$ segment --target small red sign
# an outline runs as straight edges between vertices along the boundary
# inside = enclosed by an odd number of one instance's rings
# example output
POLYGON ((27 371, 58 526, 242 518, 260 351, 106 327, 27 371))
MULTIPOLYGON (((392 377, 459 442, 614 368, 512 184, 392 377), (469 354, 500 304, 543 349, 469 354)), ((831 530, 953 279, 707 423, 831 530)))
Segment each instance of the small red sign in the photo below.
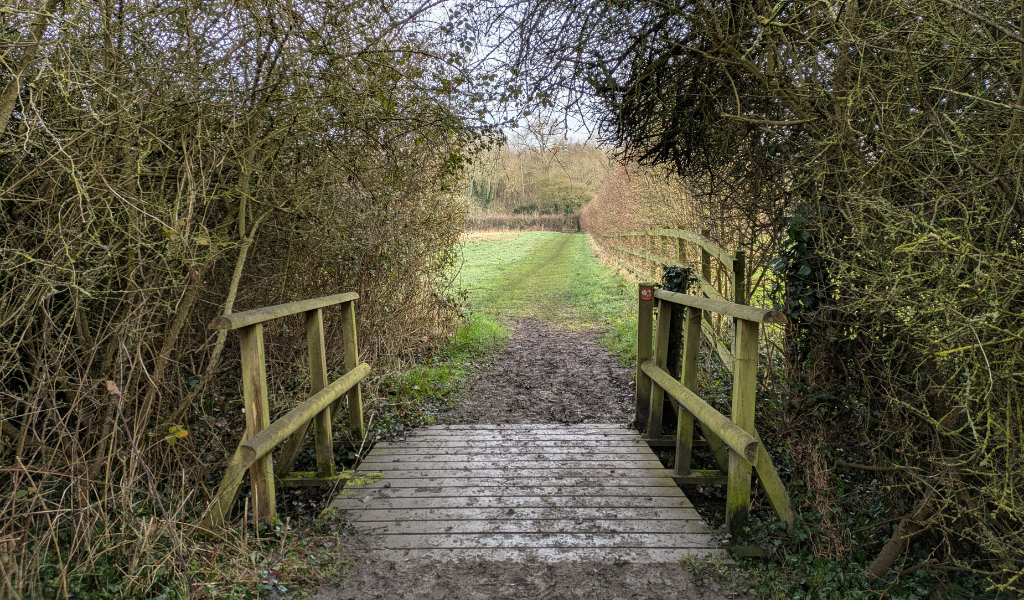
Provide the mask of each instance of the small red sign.
POLYGON ((640 296, 641 300, 649 301, 653 299, 653 288, 640 288, 640 296))

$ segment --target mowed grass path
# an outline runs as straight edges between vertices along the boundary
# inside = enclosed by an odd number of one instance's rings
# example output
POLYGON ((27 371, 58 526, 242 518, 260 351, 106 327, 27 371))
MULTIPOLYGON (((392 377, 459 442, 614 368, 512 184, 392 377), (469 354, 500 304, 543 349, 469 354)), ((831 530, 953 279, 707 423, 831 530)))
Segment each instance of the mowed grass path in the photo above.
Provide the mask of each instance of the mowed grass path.
POLYGON ((603 344, 626 364, 635 357, 635 285, 627 283, 616 272, 596 261, 588 235, 551 232, 525 232, 505 239, 469 242, 464 246, 464 263, 456 283, 467 292, 472 321, 486 320, 506 323, 516 319, 531 318, 546 321, 559 328, 597 330, 601 335, 603 344))

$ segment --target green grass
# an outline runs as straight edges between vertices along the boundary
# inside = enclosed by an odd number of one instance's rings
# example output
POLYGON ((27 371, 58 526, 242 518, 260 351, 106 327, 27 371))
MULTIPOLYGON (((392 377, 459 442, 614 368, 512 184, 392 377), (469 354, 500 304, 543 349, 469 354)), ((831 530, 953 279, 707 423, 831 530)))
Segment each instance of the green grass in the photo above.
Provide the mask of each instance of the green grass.
POLYGON ((507 341, 509 332, 502 324, 483 315, 470 314, 441 351, 425 362, 414 366, 396 375, 384 378, 378 387, 377 410, 370 429, 375 433, 393 435, 415 427, 435 423, 439 412, 451 407, 452 393, 461 388, 474 370, 478 369, 488 355, 507 341))
POLYGON ((589 239, 586 235, 548 232, 527 232, 511 240, 478 242, 466 245, 464 252, 465 263, 456 282, 467 292, 469 305, 477 315, 496 320, 531 318, 547 321, 558 328, 599 330, 602 334, 602 343, 627 366, 635 360, 636 316, 635 285, 627 283, 613 270, 600 264, 593 255, 589 239))

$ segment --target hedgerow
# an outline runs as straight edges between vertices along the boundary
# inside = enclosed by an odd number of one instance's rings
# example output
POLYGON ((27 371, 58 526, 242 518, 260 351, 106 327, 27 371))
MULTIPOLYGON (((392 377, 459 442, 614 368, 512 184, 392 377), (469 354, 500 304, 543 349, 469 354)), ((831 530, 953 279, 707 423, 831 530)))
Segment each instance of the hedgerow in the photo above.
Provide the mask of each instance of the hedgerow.
POLYGON ((961 575, 1007 596, 1024 592, 1024 282, 1021 257, 1024 227, 1024 79, 1021 6, 984 0, 772 2, 562 2, 551 0, 492 17, 519 41, 509 84, 516 97, 543 102, 555 98, 585 110, 618 146, 623 161, 667 167, 685 183, 687 193, 724 223, 736 222, 733 206, 743 207, 743 220, 772 220, 778 305, 794 319, 785 346, 788 357, 786 394, 771 418, 788 439, 796 467, 791 477, 804 480, 819 527, 810 539, 819 558, 853 557, 869 578, 932 574, 924 593, 953 594, 961 575), (714 199, 724 199, 722 211, 714 213, 714 199))
MULTIPOLYGON (((243 428, 235 336, 210 332, 205 324, 225 313, 344 291, 357 291, 362 357, 379 366, 435 344, 452 331, 460 310, 448 287, 465 209, 454 194, 467 159, 463 153, 479 135, 459 94, 462 30, 435 27, 411 8, 364 2, 88 1, 9 2, 0 13, 3 58, 0 91, 0 560, 0 596, 123 597, 193 593, 188 584, 220 577, 240 586, 277 577, 272 568, 248 563, 250 536, 239 530, 205 543, 196 523, 243 428)), ((272 412, 277 413, 308 391, 301 323, 285 319, 266 328, 272 412)), ((328 365, 342 365, 340 336, 330 334, 328 365)), ((296 540, 279 527, 273 539, 296 540)))

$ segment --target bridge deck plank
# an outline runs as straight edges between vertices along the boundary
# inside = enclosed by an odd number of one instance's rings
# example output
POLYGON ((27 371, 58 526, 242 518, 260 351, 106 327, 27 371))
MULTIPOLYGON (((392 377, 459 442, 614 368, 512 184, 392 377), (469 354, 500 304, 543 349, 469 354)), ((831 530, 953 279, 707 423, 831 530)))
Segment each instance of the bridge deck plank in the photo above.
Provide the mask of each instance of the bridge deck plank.
MULTIPOLYGON (((484 444, 467 442, 463 440, 439 441, 436 437, 429 440, 423 440, 400 442, 383 442, 376 445, 393 453, 419 453, 424 449, 461 450, 471 449, 477 452, 484 450, 492 451, 519 450, 523 449, 523 440, 515 441, 506 440, 502 441, 484 440, 484 444)), ((528 440, 530 448, 539 451, 555 450, 610 449, 617 451, 624 449, 642 449, 650 446, 649 442, 641 440, 603 438, 596 441, 588 439, 576 441, 552 440, 528 440)), ((674 436, 671 442, 675 443, 674 436)), ((665 440, 655 440, 660 442, 665 440)))
POLYGON ((652 460, 649 453, 631 449, 626 452, 603 452, 557 451, 529 452, 524 450, 504 452, 488 452, 483 449, 478 453, 471 449, 456 452, 434 449, 414 454, 397 454, 383 450, 368 458, 366 462, 404 462, 483 462, 491 464, 497 462, 569 462, 582 461, 586 462, 607 461, 635 461, 652 460))
POLYGON ((380 537, 381 549, 398 557, 416 556, 455 559, 626 560, 637 562, 672 562, 688 555, 720 554, 721 542, 706 526, 661 463, 636 432, 614 425, 452 425, 421 428, 404 440, 377 444, 360 466, 360 474, 380 472, 384 478, 345 488, 331 507, 346 511, 351 522, 380 537))
POLYGON ((479 459, 479 457, 465 456, 460 460, 406 461, 383 457, 375 460, 372 455, 360 465, 362 469, 372 469, 384 471, 411 470, 431 470, 444 469, 449 470, 487 468, 509 471, 522 468, 543 469, 594 470, 616 470, 620 472, 632 469, 661 469, 661 463, 654 457, 642 460, 605 459, 601 460, 546 460, 538 457, 521 459, 511 456, 497 456, 492 461, 479 459))
POLYGON ((499 478, 529 478, 574 477, 591 478, 606 477, 610 478, 625 477, 649 477, 664 478, 665 472, 664 468, 633 469, 628 468, 594 469, 565 467, 545 468, 471 468, 467 466, 456 468, 450 466, 426 469, 392 469, 393 464, 377 463, 370 468, 364 465, 360 470, 360 474, 376 472, 386 473, 389 480, 404 479, 438 478, 474 478, 488 480, 499 478))
MULTIPOLYGON (((633 488, 642 486, 651 487, 676 487, 673 479, 669 477, 599 477, 497 477, 484 479, 476 477, 424 477, 408 479, 399 479, 391 478, 364 485, 357 489, 368 490, 383 488, 412 488, 441 486, 448 487, 463 487, 470 486, 511 488, 545 486, 571 486, 577 488, 633 488)), ((589 489, 586 493, 595 493, 589 489)))
POLYGON ((644 453, 649 445, 617 443, 574 445, 563 445, 531 441, 528 447, 523 447, 522 443, 490 443, 478 445, 429 444, 425 445, 385 445, 381 447, 378 456, 398 457, 402 455, 423 455, 425 451, 446 455, 500 455, 511 454, 516 455, 541 453, 546 454, 564 454, 579 455, 581 451, 618 454, 631 454, 644 453))
POLYGON ((438 535, 467 534, 479 535, 492 533, 515 534, 588 534, 601 533, 606 534, 639 533, 663 534, 680 533, 694 534, 707 532, 706 526, 699 521, 680 519, 654 519, 625 521, 620 519, 517 519, 513 520, 495 519, 474 519, 476 520, 370 521, 361 521, 360 525, 374 531, 393 535, 426 534, 438 535))
POLYGON ((494 486, 434 486, 424 485, 410 486, 406 485, 401 487, 375 488, 377 490, 385 490, 390 498, 445 497, 492 497, 496 495, 504 497, 511 496, 555 497, 570 496, 592 497, 596 494, 606 497, 633 496, 644 496, 677 497, 678 488, 663 486, 625 487, 609 487, 603 488, 568 486, 510 486, 496 490, 494 486))

